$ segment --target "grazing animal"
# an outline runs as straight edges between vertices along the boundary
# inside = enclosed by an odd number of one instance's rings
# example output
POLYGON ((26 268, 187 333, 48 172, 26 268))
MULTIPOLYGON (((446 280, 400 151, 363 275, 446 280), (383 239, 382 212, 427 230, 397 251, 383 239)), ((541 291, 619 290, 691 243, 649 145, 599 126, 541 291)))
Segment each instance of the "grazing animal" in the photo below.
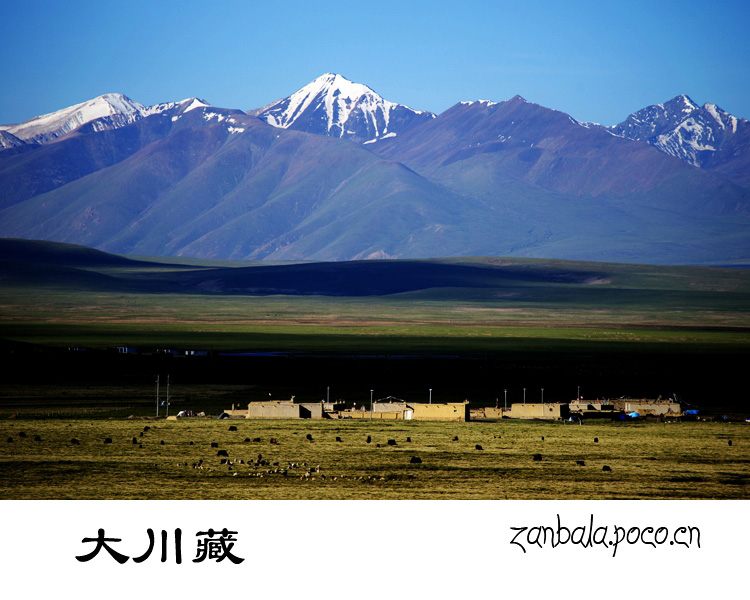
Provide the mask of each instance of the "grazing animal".
POLYGON ((594 443, 598 443, 599 441, 598 437, 595 437, 594 439, 594 443))
POLYGON ((217 452, 217 456, 221 456, 226 457, 228 458, 228 454, 227 450, 218 450, 217 452))
POLYGON ((211 448, 218 448, 218 445, 220 445, 216 442, 211 442, 211 448))
POLYGON ((133 437, 132 440, 132 444, 134 444, 134 445, 138 443, 138 441, 136 437, 133 437))
POLYGON ((76 438, 72 438, 71 440, 71 444, 74 445, 79 445, 80 443, 80 441, 76 438))
POLYGON ((193 446, 191 445, 194 445, 194 443, 195 442, 191 441, 190 440, 189 445, 193 446))
POLYGON ((410 460, 410 463, 413 464, 420 464, 422 463, 422 459, 420 457, 416 456, 412 456, 410 460))
POLYGON ((104 439, 104 444, 111 444, 112 442, 112 438, 108 437, 104 439))
POLYGON ((150 430, 150 426, 145 426, 143 430, 145 432, 146 432, 150 430))
POLYGON ((249 442, 252 440, 248 437, 247 436, 244 440, 244 442, 249 442))
POLYGON ((237 431, 237 427, 233 425, 228 428, 228 431, 232 432, 233 431, 237 431))
POLYGON ((396 440, 390 439, 387 442, 388 445, 391 446, 396 446, 397 444, 396 440))
POLYGON ((141 437, 143 437, 144 433, 145 432, 140 432, 139 435, 141 437))
POLYGON ((585 461, 581 460, 577 460, 576 463, 577 466, 585 466, 585 461))
POLYGON ((607 472, 611 472, 612 470, 610 466, 606 465, 605 464, 602 468, 602 471, 607 472))
POLYGON ((483 450, 483 448, 480 444, 476 444, 475 447, 476 450, 483 450))
POLYGON ((20 438, 24 438, 26 437, 26 433, 22 431, 20 432, 18 433, 20 434, 18 434, 20 438))
POLYGON ((732 446, 732 440, 730 440, 732 439, 728 440, 728 446, 732 446))
POLYGON ((270 440, 270 444, 275 445, 279 444, 276 438, 271 438, 270 440))
POLYGON ((253 442, 261 442, 263 438, 257 437, 252 439, 253 442))
POLYGON ((40 442, 42 441, 40 436, 39 435, 35 435, 34 437, 34 441, 40 442))
POLYGON ((160 443, 160 445, 165 445, 165 441, 163 440, 161 440, 160 443))
POLYGON ((458 436, 454 436, 452 439, 452 441, 457 441, 459 440, 458 436))
POLYGON ((342 442, 342 441, 341 437, 337 436, 336 437, 336 442, 342 442))
POLYGON ((306 436, 306 439, 309 441, 313 441, 313 439, 312 435, 308 433, 306 436))
POLYGON ((411 443, 412 441, 410 437, 408 437, 406 438, 406 442, 407 442, 411 443))
POLYGON ((540 454, 534 454, 533 456, 533 460, 536 461, 542 461, 542 455, 540 454))
POLYGON ((371 443, 372 439, 371 440, 371 436, 368 435, 366 441, 367 444, 371 443))
POLYGON ((12 443, 13 442, 13 438, 12 437, 8 437, 7 440, 8 443, 12 443))

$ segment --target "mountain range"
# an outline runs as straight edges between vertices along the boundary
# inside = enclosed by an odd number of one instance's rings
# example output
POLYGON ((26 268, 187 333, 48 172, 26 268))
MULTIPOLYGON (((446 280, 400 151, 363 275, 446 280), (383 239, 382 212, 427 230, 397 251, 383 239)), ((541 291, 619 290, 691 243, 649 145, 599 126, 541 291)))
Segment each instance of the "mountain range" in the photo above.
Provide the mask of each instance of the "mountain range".
POLYGON ((0 126, 0 236, 78 243, 120 254, 177 255, 213 258, 340 261, 357 259, 498 255, 670 264, 747 264, 750 211, 748 124, 709 103, 701 107, 685 96, 636 112, 614 128, 580 122, 565 114, 516 97, 503 102, 460 102, 437 116, 385 100, 370 88, 327 73, 286 98, 250 111, 214 107, 197 98, 146 107, 120 94, 111 94, 19 124, 0 126))

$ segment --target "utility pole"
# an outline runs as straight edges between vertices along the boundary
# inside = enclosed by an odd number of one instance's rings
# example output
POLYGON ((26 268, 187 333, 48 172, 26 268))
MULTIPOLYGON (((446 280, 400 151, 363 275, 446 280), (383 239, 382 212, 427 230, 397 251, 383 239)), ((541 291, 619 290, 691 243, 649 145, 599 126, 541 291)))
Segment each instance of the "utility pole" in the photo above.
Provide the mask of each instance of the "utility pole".
POLYGON ((432 389, 430 387, 429 392, 429 403, 431 404, 432 389))
POLYGON ((526 388, 523 388, 523 402, 525 405, 526 401, 526 388))
POLYGON ((156 394, 156 415, 158 418, 159 412, 159 387, 160 377, 158 374, 156 382, 157 383, 156 394))
POLYGON ((168 418, 169 414, 170 394, 170 377, 168 373, 167 380, 167 389, 166 410, 166 415, 168 418))
POLYGON ((370 420, 372 420, 373 416, 373 390, 370 390, 371 396, 371 403, 370 401, 371 407, 371 411, 370 420))
POLYGON ((544 400, 543 396, 544 388, 541 388, 541 403, 544 404, 544 400))
POLYGON ((507 411, 507 389, 504 389, 504 393, 505 397, 504 402, 504 407, 507 411))

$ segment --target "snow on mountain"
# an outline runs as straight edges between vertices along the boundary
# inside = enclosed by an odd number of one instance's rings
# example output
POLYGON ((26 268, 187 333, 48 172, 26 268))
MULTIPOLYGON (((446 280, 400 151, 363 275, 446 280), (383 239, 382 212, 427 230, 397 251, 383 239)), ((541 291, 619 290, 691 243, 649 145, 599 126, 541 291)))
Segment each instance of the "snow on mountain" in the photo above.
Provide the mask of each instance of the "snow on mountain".
POLYGON ((178 103, 181 108, 181 112, 184 113, 188 112, 197 108, 206 107, 212 106, 205 101, 201 99, 197 98, 190 98, 178 103))
POLYGON ((0 130, 0 149, 4 149, 24 145, 25 143, 24 141, 6 131, 0 130))
POLYGON ((393 136, 420 122, 434 118, 432 113, 413 110, 406 106, 387 101, 367 86, 353 82, 338 74, 326 73, 286 98, 277 101, 265 107, 247 112, 276 127, 301 130, 331 137, 344 138, 365 142, 393 136))
POLYGON ((147 107, 121 94, 105 94, 91 100, 44 115, 38 116, 20 124, 0 125, 0 133, 5 132, 24 142, 48 143, 88 123, 92 123, 95 131, 122 127, 144 117, 169 111, 183 113, 198 107, 211 106, 203 100, 191 98, 178 102, 169 102, 147 107))
POLYGON ((0 126, 0 130, 6 131, 25 141, 34 141, 40 143, 45 143, 68 133, 84 124, 103 117, 114 117, 124 125, 140 117, 145 108, 139 103, 133 101, 121 94, 106 94, 93 99, 49 114, 38 116, 20 124, 0 126))
POLYGON ((705 167, 715 162, 715 155, 738 130, 738 126, 745 122, 727 113, 714 104, 706 103, 701 107, 685 95, 680 95, 667 102, 647 107, 630 115, 625 121, 616 126, 605 128, 613 134, 631 139, 644 141, 671 155, 681 159, 695 166, 705 167))

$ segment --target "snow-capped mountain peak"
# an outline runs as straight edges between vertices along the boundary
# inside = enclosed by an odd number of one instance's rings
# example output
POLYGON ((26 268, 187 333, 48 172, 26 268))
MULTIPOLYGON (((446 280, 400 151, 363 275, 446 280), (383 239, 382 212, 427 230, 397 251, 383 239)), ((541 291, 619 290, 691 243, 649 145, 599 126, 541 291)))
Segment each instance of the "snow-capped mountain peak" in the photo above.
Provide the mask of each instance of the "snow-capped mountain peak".
POLYGON ((47 114, 35 117, 25 122, 18 124, 0 126, 0 130, 5 132, 24 142, 48 143, 90 122, 95 131, 122 127, 142 118, 155 114, 176 110, 181 113, 187 112, 196 108, 211 106, 206 101, 198 98, 189 98, 179 102, 166 102, 147 107, 119 93, 103 94, 88 101, 47 114))
POLYGON ((432 113, 413 110, 406 106, 387 101, 366 85, 353 82, 338 74, 325 73, 286 98, 277 101, 261 109, 248 112, 276 127, 302 130, 332 137, 347 138, 362 141, 370 141, 396 135, 417 122, 433 118, 432 113))
POLYGON ((684 114, 689 114, 699 107, 690 97, 684 94, 680 94, 666 103, 657 105, 660 107, 669 110, 673 113, 677 112, 681 112, 684 114))
POLYGON ((204 100, 197 98, 189 98, 177 103, 178 106, 185 107, 181 109, 183 113, 188 112, 197 108, 208 107, 212 106, 204 100))
POLYGON ((0 130, 7 131, 21 140, 45 143, 66 134, 82 125, 104 117, 114 117, 126 123, 141 117, 146 109, 142 104, 134 101, 122 94, 113 93, 99 96, 91 100, 68 107, 55 112, 35 117, 23 123, 12 125, 0 126, 0 130))
POLYGON ((645 141, 666 153, 681 159, 695 166, 705 167, 719 163, 723 160, 717 153, 728 144, 730 138, 738 133, 738 128, 747 129, 747 122, 731 115, 714 104, 706 103, 700 106, 684 93, 664 103, 650 106, 631 114, 625 121, 613 127, 606 128, 610 133, 635 140, 645 141))
POLYGON ((387 107, 391 104, 384 100, 365 85, 352 82, 338 74, 326 73, 311 82, 290 96, 283 110, 268 110, 265 119, 268 123, 277 127, 287 128, 294 123, 295 119, 312 105, 317 104, 313 108, 320 107, 324 109, 327 122, 327 130, 329 134, 335 127, 339 133, 336 137, 343 137, 344 130, 342 126, 347 120, 352 110, 361 99, 375 103, 379 100, 387 107))

